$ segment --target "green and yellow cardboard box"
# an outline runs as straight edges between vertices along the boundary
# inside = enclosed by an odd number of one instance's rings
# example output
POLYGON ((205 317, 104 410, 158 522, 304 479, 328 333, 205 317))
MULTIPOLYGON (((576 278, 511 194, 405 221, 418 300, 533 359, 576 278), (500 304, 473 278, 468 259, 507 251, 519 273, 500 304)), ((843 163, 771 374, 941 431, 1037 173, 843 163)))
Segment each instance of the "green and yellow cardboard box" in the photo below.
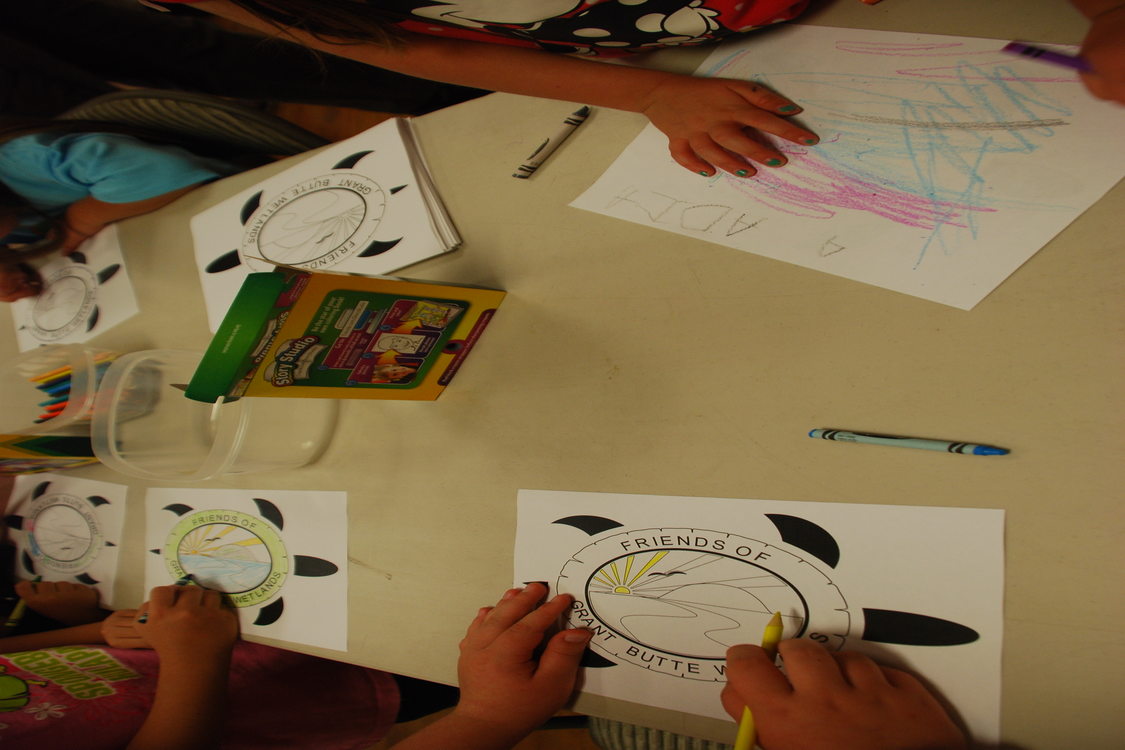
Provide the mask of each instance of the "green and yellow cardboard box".
POLYGON ((365 277, 280 267, 271 272, 249 274, 186 390, 187 397, 209 402, 240 397, 303 397, 435 400, 452 379, 491 320, 506 293, 498 290, 382 277, 365 277))

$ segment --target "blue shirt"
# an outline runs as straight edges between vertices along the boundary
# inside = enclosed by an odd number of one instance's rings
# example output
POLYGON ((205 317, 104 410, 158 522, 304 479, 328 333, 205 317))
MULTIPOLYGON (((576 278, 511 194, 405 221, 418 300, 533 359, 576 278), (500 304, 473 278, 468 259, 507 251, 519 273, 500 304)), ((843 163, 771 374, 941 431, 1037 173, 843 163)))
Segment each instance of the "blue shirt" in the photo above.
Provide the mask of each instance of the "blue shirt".
POLYGON ((0 144, 0 180, 34 206, 49 213, 57 213, 73 202, 90 196, 105 203, 127 203, 143 200, 238 171, 219 161, 196 156, 178 147, 152 144, 130 136, 104 133, 48 133, 23 136, 0 144))

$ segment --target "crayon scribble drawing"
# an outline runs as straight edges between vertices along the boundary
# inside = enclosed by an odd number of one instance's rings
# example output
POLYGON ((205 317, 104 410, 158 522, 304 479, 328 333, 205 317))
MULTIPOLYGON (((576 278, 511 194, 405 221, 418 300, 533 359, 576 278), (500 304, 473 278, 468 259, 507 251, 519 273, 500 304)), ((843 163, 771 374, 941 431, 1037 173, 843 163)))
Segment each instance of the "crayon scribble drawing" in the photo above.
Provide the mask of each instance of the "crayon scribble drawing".
POLYGON ((1125 161, 1125 144, 1111 135, 1125 128, 1125 113, 1089 96, 1072 72, 999 53, 1003 41, 795 26, 717 49, 697 72, 701 75, 754 80, 786 95, 802 106, 801 121, 821 137, 820 145, 808 147, 775 141, 790 162, 780 169, 760 168, 757 177, 744 179, 722 172, 709 179, 690 174, 666 157, 666 138, 649 125, 600 179, 571 205, 960 307, 970 309, 1120 179, 1125 161))
POLYGON ((583 691, 714 718, 725 718, 718 698, 725 681, 725 652, 733 644, 758 643, 774 611, 782 614, 784 638, 809 639, 830 650, 856 650, 923 674, 956 708, 981 742, 998 738, 1003 584, 1003 511, 521 490, 518 501, 515 581, 542 580, 575 598, 568 624, 593 631, 584 663, 583 691), (949 543, 956 538, 957 560, 950 560, 949 543))

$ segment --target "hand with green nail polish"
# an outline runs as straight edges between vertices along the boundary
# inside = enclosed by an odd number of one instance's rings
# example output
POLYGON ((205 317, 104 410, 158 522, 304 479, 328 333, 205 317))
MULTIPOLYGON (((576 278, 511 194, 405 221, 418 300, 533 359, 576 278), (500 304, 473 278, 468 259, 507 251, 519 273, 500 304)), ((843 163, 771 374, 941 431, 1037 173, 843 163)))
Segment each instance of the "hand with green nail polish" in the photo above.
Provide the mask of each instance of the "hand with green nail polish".
POLYGON ((806 145, 817 142, 816 135, 786 117, 801 111, 799 106, 758 84, 741 80, 684 76, 672 76, 661 80, 646 93, 640 110, 659 129, 668 136, 671 155, 678 164, 699 174, 710 177, 716 167, 742 178, 756 174, 754 162, 773 167, 783 167, 787 160, 764 135, 806 145))

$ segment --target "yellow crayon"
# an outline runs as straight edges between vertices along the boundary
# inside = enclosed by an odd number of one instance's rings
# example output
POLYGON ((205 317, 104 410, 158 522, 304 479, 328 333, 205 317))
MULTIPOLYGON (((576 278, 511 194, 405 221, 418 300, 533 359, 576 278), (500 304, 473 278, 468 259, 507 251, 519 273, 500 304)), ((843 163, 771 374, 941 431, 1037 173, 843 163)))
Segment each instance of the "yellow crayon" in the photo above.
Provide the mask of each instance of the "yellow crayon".
POLYGON ((770 620, 765 627, 761 645, 772 658, 776 658, 777 648, 779 643, 782 638, 784 627, 780 612, 775 612, 770 620))
MULTIPOLYGON (((16 604, 10 613, 8 618, 5 623, 5 628, 14 628, 18 627, 23 617, 27 607, 25 600, 21 597, 16 604)), ((33 584, 42 580, 42 575, 36 577, 32 580, 33 584)))
MULTIPOLYGON (((734 750, 751 750, 754 746, 756 739, 756 728, 752 713, 749 708, 744 707, 734 745, 734 750)), ((782 637, 784 628, 780 612, 775 612, 765 627, 761 643, 761 647, 767 651, 771 658, 775 658, 778 645, 782 637)))

